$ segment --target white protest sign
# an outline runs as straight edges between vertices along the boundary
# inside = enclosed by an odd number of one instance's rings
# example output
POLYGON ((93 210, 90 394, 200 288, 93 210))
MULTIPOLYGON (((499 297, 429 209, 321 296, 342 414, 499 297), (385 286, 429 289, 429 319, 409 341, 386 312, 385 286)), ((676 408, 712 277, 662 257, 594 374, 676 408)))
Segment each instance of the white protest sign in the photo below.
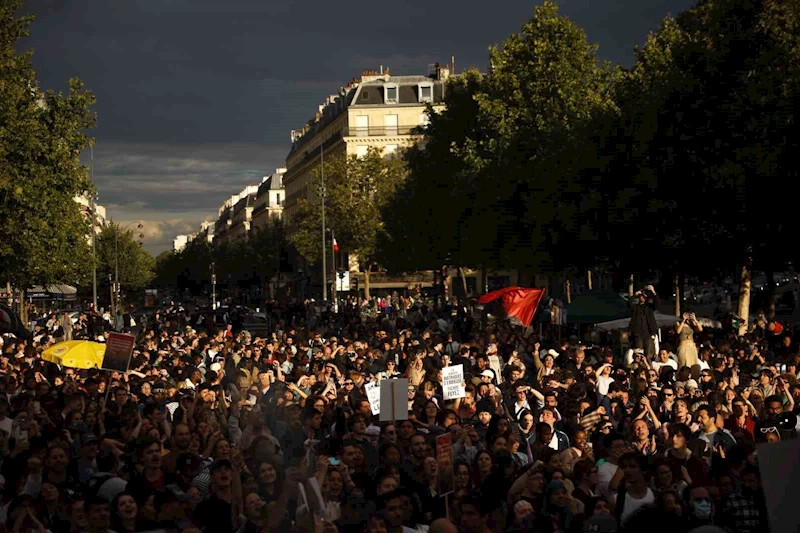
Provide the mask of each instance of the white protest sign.
POLYGON ((408 379, 389 379, 380 381, 380 404, 383 408, 380 411, 380 421, 396 421, 408 419, 408 379))
POLYGON ((488 358, 489 365, 491 369, 495 372, 496 381, 498 385, 503 383, 503 381, 500 364, 500 358, 496 355, 489 355, 488 358))
POLYGON ((376 415, 380 413, 380 386, 378 382, 371 382, 367 383, 365 387, 367 398, 369 402, 372 414, 376 415))
POLYGON ((443 390, 444 394, 444 400, 448 400, 452 399, 465 397, 463 365, 459 364, 454 366, 446 367, 442 369, 443 390))

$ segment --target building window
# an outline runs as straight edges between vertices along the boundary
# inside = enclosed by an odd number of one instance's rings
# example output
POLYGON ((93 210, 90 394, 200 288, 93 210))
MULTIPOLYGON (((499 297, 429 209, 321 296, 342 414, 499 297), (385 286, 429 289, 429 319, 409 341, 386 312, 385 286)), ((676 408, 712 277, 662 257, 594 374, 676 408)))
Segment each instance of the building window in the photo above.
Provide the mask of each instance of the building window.
POLYGON ((384 147, 384 152, 386 156, 390 155, 397 154, 396 153, 398 149, 398 145, 396 144, 389 144, 384 147))
POLYGON ((419 90, 419 102, 433 102, 433 84, 421 84, 418 86, 419 90))
POLYGON ((365 158, 368 152, 368 146, 364 145, 357 145, 356 148, 356 156, 360 158, 365 158))
POLYGON ((393 136, 398 134, 398 126, 399 121, 398 119, 398 115, 391 114, 393 115, 385 115, 384 120, 385 131, 385 135, 389 136, 393 136))
POLYGON ((398 103, 398 99, 399 87, 396 85, 384 85, 385 96, 384 100, 386 104, 394 104, 398 103))
POLYGON ((276 205, 279 206, 280 206, 281 202, 281 196, 279 192, 276 196, 276 205))
POLYGON ((355 132, 356 136, 369 136, 369 117, 365 115, 360 116, 356 116, 355 132))

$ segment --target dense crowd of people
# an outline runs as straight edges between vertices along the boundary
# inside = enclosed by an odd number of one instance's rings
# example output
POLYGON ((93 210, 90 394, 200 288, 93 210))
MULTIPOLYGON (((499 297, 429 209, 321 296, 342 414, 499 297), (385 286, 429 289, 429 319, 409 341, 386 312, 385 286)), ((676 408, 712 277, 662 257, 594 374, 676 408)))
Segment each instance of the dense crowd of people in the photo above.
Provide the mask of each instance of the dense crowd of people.
POLYGON ((489 324, 474 318, 464 305, 390 305, 367 317, 360 303, 347 302, 337 314, 327 306, 309 302, 267 306, 276 327, 261 336, 229 324, 205 320, 172 305, 132 329, 136 342, 128 373, 66 368, 41 360, 43 350, 66 338, 101 340, 113 329, 130 330, 132 322, 103 319, 90 310, 68 323, 58 315, 36 327, 29 338, 1 337, 0 375, 0 530, 6 533, 269 532, 362 533, 460 532, 617 532, 652 527, 653 520, 677 533, 704 526, 745 533, 769 529, 755 445, 797 437, 791 414, 800 400, 800 339, 791 329, 764 322, 742 337, 731 331, 704 329, 690 313, 655 348, 639 337, 628 351, 595 332, 580 338, 567 331, 516 327, 504 320, 489 324), (367 383, 402 377, 408 380, 408 417, 394 422, 380 422, 366 394, 367 383), (442 369, 463 364, 464 397, 444 400, 442 369), (451 435, 453 472, 441 472, 436 453, 436 436, 451 435))

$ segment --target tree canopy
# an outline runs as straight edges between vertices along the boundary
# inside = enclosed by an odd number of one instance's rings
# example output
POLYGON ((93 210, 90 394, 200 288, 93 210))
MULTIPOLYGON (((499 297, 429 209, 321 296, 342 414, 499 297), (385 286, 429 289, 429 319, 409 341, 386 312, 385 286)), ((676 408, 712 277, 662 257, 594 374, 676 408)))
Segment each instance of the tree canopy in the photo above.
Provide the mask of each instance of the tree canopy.
MULTIPOLYGON (((321 182, 323 167, 326 187, 326 225, 334 232, 338 243, 343 251, 357 256, 366 278, 366 290, 368 295, 369 272, 378 259, 378 246, 384 237, 386 210, 406 176, 405 164, 399 156, 385 155, 378 148, 370 148, 365 156, 341 156, 328 159, 315 171, 316 179, 321 182)), ((322 244, 321 225, 321 200, 318 196, 313 202, 303 202, 298 213, 293 217, 290 240, 301 255, 309 262, 316 262, 321 255, 322 244)), ((331 246, 331 238, 326 238, 327 246, 331 246)))
POLYGON ((91 143, 86 131, 95 126, 96 116, 90 109, 96 100, 77 78, 70 80, 68 94, 41 90, 31 63, 31 52, 18 53, 15 46, 26 36, 33 18, 15 16, 22 3, 18 0, 1 0, 0 5, 0 275, 18 288, 25 289, 37 284, 60 282, 74 283, 86 280, 91 268, 86 268, 89 252, 89 220, 83 216, 75 197, 93 190, 86 168, 80 164, 79 153, 91 143))

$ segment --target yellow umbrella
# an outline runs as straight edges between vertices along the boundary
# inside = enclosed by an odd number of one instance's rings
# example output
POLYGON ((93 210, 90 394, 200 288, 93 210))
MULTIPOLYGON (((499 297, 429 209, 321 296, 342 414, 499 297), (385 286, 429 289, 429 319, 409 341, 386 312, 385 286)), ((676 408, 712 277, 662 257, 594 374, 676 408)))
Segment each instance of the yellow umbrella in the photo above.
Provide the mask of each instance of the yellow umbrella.
POLYGON ((88 341, 67 341, 56 344, 44 351, 42 355, 42 359, 62 366, 81 369, 98 368, 102 366, 105 350, 106 348, 104 344, 88 341))

